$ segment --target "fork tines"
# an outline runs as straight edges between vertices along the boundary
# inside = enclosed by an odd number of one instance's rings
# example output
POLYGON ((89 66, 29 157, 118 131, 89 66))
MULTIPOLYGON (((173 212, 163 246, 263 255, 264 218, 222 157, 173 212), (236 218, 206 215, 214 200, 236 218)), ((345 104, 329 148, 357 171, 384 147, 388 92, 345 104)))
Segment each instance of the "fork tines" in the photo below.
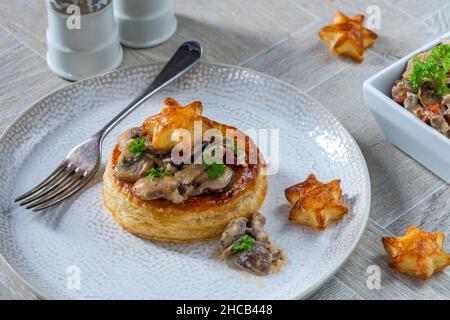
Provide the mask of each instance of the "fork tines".
POLYGON ((19 206, 26 206, 27 209, 33 209, 33 211, 39 211, 45 209, 62 201, 70 196, 78 190, 86 173, 65 161, 59 165, 57 169, 39 184, 28 192, 15 199, 15 202, 19 202, 19 206))

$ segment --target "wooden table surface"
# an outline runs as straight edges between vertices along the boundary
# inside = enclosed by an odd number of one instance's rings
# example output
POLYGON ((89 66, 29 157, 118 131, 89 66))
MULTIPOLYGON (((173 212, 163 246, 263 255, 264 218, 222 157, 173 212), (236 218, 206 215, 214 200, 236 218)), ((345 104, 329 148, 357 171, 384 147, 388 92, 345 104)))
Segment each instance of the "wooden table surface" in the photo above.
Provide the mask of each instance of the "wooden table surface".
MULTIPOLYGON (((290 83, 319 101, 336 116, 357 141, 367 161, 372 183, 372 206, 368 226, 358 247, 338 273, 313 295, 311 299, 429 299, 450 298, 450 270, 441 273, 427 281, 419 281, 389 270, 380 237, 402 234, 410 224, 431 231, 440 230, 450 236, 450 207, 449 186, 415 161, 391 145, 386 139, 364 104, 362 92, 363 81, 399 58, 432 40, 450 29, 450 4, 448 0, 255 0, 176 0, 178 30, 170 40, 157 48, 142 50, 125 49, 123 67, 166 59, 182 41, 194 39, 200 40, 206 49, 205 60, 245 66, 268 74, 290 83), (366 58, 363 64, 356 64, 348 60, 331 56, 324 44, 319 41, 317 33, 322 26, 329 23, 337 9, 350 15, 365 13, 371 4, 381 8, 381 28, 376 30, 380 38, 373 48, 366 51, 366 58), (381 289, 371 291, 367 285, 368 276, 367 267, 377 264, 381 269, 381 289)), ((45 59, 46 48, 45 35, 47 21, 44 0, 0 0, 0 132, 21 112, 40 97, 68 84, 48 70, 45 59)), ((0 262, 0 299, 31 299, 35 296, 0 262)), ((450 250, 450 242, 445 249, 450 250)))

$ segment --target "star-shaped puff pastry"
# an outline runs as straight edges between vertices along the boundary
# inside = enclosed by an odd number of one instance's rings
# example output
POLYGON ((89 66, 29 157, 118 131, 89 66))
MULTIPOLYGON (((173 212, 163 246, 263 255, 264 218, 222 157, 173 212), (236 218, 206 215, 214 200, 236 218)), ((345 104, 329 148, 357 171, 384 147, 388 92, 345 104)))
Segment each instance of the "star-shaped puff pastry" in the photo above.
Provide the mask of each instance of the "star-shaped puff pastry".
POLYGON ((203 108, 201 102, 197 101, 191 103, 184 107, 173 98, 166 98, 164 102, 162 112, 147 119, 142 126, 144 131, 148 134, 152 136, 152 142, 154 150, 169 150, 179 142, 172 139, 172 134, 178 130, 188 130, 191 134, 191 138, 194 137, 194 130, 195 122, 198 121, 202 123, 202 132, 216 125, 212 121, 202 116, 202 110, 203 108))
POLYGON ((400 272, 423 279, 428 279, 436 272, 442 271, 450 265, 450 256, 443 251, 443 247, 445 235, 441 232, 425 232, 413 226, 407 229, 406 234, 402 237, 389 237, 381 238, 386 251, 391 258, 390 266, 400 272))
POLYGON ((341 12, 337 12, 335 16, 332 24, 321 29, 319 33, 320 38, 326 42, 333 54, 347 56, 360 63, 364 60, 364 50, 374 44, 378 36, 372 31, 364 27, 364 15, 357 15, 352 18, 348 17, 341 12))
POLYGON ((293 206, 290 211, 289 220, 294 223, 306 225, 318 229, 325 229, 331 222, 340 218, 349 211, 347 207, 341 200, 342 192, 340 185, 340 180, 336 180, 326 183, 320 183, 314 174, 310 174, 306 181, 295 185, 285 190, 285 195, 287 199, 293 206))

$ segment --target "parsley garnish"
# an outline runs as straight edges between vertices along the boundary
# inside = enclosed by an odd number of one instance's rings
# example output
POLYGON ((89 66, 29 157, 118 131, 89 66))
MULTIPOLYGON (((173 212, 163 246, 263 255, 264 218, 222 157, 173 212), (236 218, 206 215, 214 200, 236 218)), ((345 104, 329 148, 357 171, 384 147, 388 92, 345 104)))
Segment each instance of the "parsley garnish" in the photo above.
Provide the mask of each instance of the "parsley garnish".
POLYGON ((158 167, 160 168, 152 168, 148 170, 148 174, 147 176, 150 181, 151 181, 156 178, 162 178, 168 176, 172 176, 173 174, 173 173, 162 167, 158 167))
POLYGON ((215 149, 213 149, 210 156, 205 155, 207 154, 203 154, 202 159, 204 165, 205 163, 206 167, 206 173, 208 177, 208 179, 214 180, 220 177, 224 174, 226 170, 225 165, 220 163, 216 163, 214 159, 210 159, 210 157, 214 157, 215 155, 215 149))
POLYGON ((133 140, 130 145, 128 151, 134 154, 135 154, 136 157, 141 157, 143 153, 145 150, 145 145, 146 139, 145 137, 141 137, 133 140))
POLYGON ((206 173, 207 173, 208 178, 212 180, 216 179, 220 177, 224 174, 226 169, 224 164, 218 164, 214 162, 213 164, 207 165, 206 173))
POLYGON ((431 81, 436 87, 437 94, 444 95, 449 94, 449 89, 446 84, 447 77, 450 70, 450 46, 445 44, 441 44, 432 49, 431 53, 424 62, 420 61, 419 55, 415 55, 413 62, 413 70, 409 77, 410 80, 414 88, 420 87, 424 82, 431 81))
POLYGON ((231 247, 232 251, 235 253, 239 251, 246 251, 254 247, 255 245, 255 239, 252 237, 248 235, 245 235, 239 240, 234 243, 233 244, 231 247))

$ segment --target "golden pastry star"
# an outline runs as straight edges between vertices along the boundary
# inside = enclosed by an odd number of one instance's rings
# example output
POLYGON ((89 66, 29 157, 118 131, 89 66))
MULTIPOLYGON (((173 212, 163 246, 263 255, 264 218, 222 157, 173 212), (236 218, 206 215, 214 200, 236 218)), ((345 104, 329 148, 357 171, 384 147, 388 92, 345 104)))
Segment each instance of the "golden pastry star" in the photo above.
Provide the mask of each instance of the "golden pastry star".
POLYGON ((306 225, 318 229, 325 229, 329 223, 342 217, 348 210, 347 206, 341 201, 342 191, 340 187, 340 180, 336 180, 326 183, 319 182, 314 174, 310 174, 306 181, 293 186, 285 190, 285 195, 287 199, 293 206, 290 211, 289 220, 294 223, 306 225))
POLYGON ((391 258, 390 266, 400 272, 423 279, 428 279, 436 272, 442 271, 450 265, 450 256, 443 251, 444 237, 444 233, 440 232, 425 232, 413 226, 407 229, 406 234, 402 237, 389 237, 381 238, 386 251, 391 258))
POLYGON ((195 122, 198 121, 202 123, 202 130, 205 131, 213 125, 213 122, 201 116, 203 107, 201 103, 197 101, 191 103, 184 107, 173 98, 166 98, 162 109, 161 113, 149 118, 144 122, 143 127, 144 131, 152 136, 153 149, 158 150, 169 150, 178 143, 178 140, 172 139, 175 131, 180 130, 188 130, 191 134, 191 138, 193 135, 195 122))
POLYGON ((371 30, 364 28, 364 15, 357 15, 352 18, 348 17, 341 12, 337 12, 335 16, 332 24, 321 29, 319 33, 320 38, 327 43, 332 53, 338 55, 347 56, 360 63, 364 60, 364 49, 369 47, 374 44, 378 36, 371 30))

